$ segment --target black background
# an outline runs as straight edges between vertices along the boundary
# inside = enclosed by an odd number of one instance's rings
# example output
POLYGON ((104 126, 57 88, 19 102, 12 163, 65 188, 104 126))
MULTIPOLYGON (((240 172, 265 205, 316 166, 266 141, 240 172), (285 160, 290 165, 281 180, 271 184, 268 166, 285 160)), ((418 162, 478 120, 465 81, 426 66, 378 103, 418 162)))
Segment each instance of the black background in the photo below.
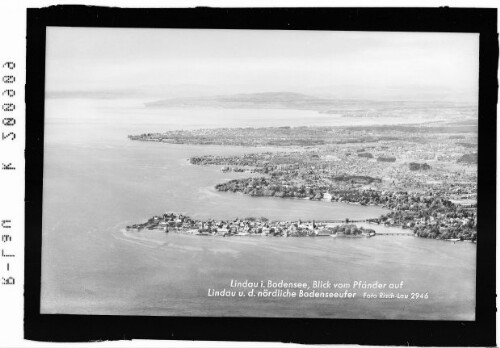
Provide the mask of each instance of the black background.
POLYGON ((43 9, 27 9, 27 15, 26 156, 25 237, 25 338, 30 340, 51 341, 84 341, 138 339, 217 340, 388 345, 449 346, 495 346, 495 310, 496 142, 497 65, 498 58, 497 9, 403 8, 230 8, 160 9, 128 9, 80 6, 56 6, 43 9), (476 322, 440 321, 347 320, 332 319, 155 317, 72 315, 40 315, 40 305, 44 113, 45 30, 47 26, 98 27, 197 28, 295 30, 380 31, 423 32, 464 32, 480 34, 479 138, 477 275, 476 288, 476 322))

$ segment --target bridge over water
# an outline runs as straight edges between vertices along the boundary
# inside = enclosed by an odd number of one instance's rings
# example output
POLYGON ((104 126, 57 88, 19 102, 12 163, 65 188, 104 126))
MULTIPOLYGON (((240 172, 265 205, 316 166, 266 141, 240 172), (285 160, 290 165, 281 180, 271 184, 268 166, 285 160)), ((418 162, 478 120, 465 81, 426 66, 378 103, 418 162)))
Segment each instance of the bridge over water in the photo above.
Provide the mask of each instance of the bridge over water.
POLYGON ((321 220, 316 222, 321 223, 369 223, 373 221, 373 220, 366 219, 364 220, 355 220, 346 219, 342 220, 321 220))
POLYGON ((406 232, 404 231, 399 231, 397 232, 376 232, 377 237, 378 236, 382 235, 395 236, 414 236, 414 233, 411 231, 406 232))
POLYGON ((345 219, 343 220, 326 220, 316 221, 314 222, 321 223, 372 223, 375 230, 377 226, 384 228, 382 230, 376 231, 376 235, 381 236, 381 235, 396 236, 413 236, 414 232, 409 229, 407 230, 403 229, 399 226, 390 227, 383 224, 374 223, 372 219, 356 220, 345 219))

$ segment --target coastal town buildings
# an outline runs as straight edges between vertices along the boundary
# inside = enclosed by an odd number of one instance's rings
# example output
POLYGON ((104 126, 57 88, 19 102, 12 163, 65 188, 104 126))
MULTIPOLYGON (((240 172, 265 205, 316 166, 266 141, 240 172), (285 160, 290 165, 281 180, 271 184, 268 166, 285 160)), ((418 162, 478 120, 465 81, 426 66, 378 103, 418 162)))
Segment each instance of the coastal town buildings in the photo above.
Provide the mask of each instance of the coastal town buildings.
MULTIPOLYGON (((208 155, 191 157, 189 161, 192 165, 218 166, 223 173, 239 172, 248 173, 249 177, 229 180, 214 186, 219 191, 286 199, 320 200, 353 204, 381 206, 391 210, 389 214, 375 218, 374 222, 411 229, 417 236, 430 238, 475 240, 477 219, 476 203, 477 183, 477 127, 472 124, 464 126, 440 125, 378 127, 282 127, 260 128, 224 128, 144 134, 139 136, 130 136, 131 140, 158 141, 172 143, 241 145, 246 146, 272 146, 276 150, 254 151, 243 155, 227 156, 208 155)), ((285 234, 309 233, 307 228, 292 224, 284 228, 263 224, 256 227, 254 222, 248 221, 242 226, 227 224, 218 228, 228 235, 236 228, 236 234, 285 234)))

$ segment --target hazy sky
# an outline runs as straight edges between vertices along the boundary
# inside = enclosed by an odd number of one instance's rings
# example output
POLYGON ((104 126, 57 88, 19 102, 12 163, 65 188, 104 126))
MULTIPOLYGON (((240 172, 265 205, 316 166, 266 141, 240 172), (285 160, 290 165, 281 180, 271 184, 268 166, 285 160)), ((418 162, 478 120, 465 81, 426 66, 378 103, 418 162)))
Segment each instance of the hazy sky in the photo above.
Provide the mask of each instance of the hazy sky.
POLYGON ((476 100, 478 81, 478 35, 474 34, 298 31, 161 29, 57 28, 47 28, 46 91, 74 91, 144 89, 156 88, 157 93, 164 93, 166 97, 184 93, 222 93, 280 91, 290 91, 361 98, 393 95, 405 98, 476 100))

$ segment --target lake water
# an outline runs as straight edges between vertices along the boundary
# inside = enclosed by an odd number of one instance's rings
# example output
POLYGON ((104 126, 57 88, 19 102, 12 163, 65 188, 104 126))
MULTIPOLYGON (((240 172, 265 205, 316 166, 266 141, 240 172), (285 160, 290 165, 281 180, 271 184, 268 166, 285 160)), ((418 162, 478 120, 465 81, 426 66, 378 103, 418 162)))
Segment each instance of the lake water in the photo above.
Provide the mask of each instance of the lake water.
MULTIPOLYGON (((219 167, 192 166, 186 161, 190 156, 208 154, 230 155, 274 149, 233 147, 178 145, 129 141, 127 135, 155 131, 217 127, 328 125, 348 124, 346 118, 307 111, 272 110, 236 110, 214 109, 173 110, 144 109, 140 101, 128 101, 49 99, 46 103, 43 216, 42 277, 41 312, 46 313, 197 316, 247 316, 457 320, 474 320, 476 246, 470 243, 453 243, 402 236, 379 236, 369 239, 241 237, 224 238, 191 236, 156 232, 124 232, 126 224, 142 222, 155 215, 168 211, 182 212, 195 218, 231 219, 236 217, 263 216, 273 219, 358 219, 376 217, 387 211, 381 208, 336 203, 257 197, 215 191, 214 185, 222 181, 250 175, 246 173, 222 173, 219 167), (417 293, 427 294, 427 299, 404 300, 400 299, 362 298, 363 292, 378 294, 382 291, 353 290, 357 296, 351 299, 325 298, 208 297, 209 289, 219 290, 230 289, 230 280, 305 282, 312 286, 314 281, 352 284, 356 281, 403 284, 402 289, 381 292, 406 294, 417 293)), ((354 122, 374 122, 369 119, 358 119, 354 122)), ((386 120, 388 124, 402 120, 386 120)))

